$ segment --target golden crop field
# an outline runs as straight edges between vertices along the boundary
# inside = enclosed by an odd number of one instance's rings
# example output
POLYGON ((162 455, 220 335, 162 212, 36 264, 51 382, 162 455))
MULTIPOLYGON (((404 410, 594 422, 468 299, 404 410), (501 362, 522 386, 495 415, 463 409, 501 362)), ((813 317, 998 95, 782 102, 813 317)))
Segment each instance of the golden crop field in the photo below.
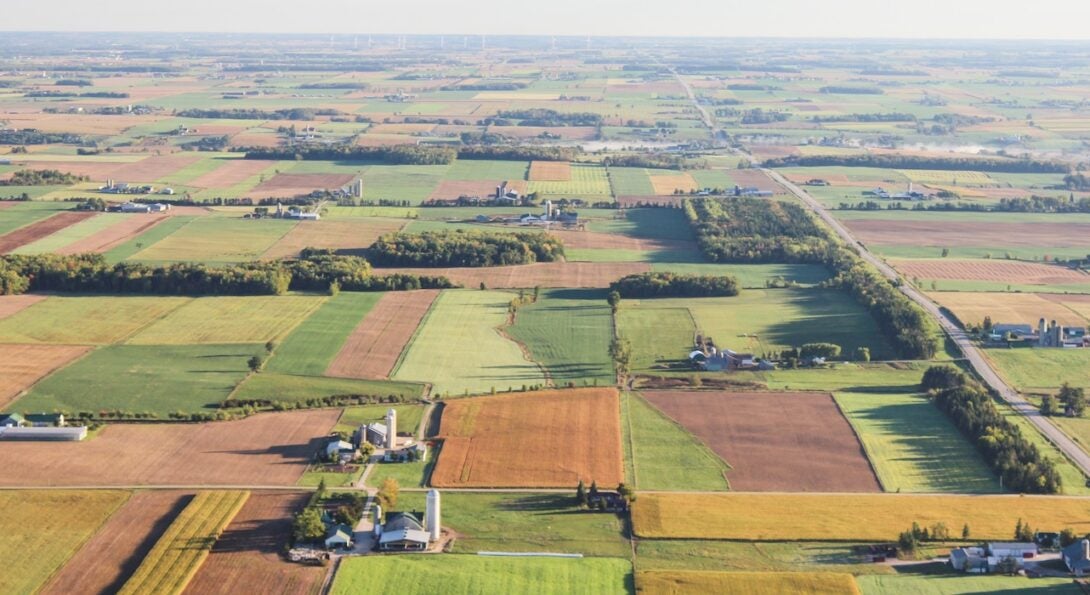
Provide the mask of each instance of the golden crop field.
POLYGON ((981 324, 986 316, 990 316, 993 323, 1028 324, 1036 326, 1039 319, 1043 317, 1048 321, 1055 320, 1066 326, 1085 326, 1088 320, 1076 312, 1055 300, 1045 298, 1038 294, 1014 293, 937 292, 932 292, 930 296, 955 314, 963 324, 981 324))
POLYGON ((249 496, 249 491, 213 491, 198 493, 191 502, 171 524, 121 590, 121 595, 135 595, 178 594, 184 590, 201 565, 219 536, 243 506, 249 496))
POLYGON ((680 173, 678 174, 656 175, 649 176, 656 195, 673 195, 679 189, 686 193, 690 191, 698 188, 697 182, 690 173, 680 173))
POLYGON ((0 321, 0 343, 50 343, 83 345, 96 344, 109 344, 120 341, 149 324, 188 302, 190 298, 176 297, 64 297, 52 296, 0 321))
POLYGON ((535 192, 548 195, 561 194, 587 195, 609 195, 611 191, 611 186, 604 167, 593 164, 581 164, 577 163, 571 165, 571 176, 569 181, 529 181, 527 189, 530 192, 535 192))
POLYGON ((131 338, 129 343, 149 345, 263 343, 285 335, 320 306, 327 298, 316 296, 290 296, 205 297, 196 299, 152 324, 131 338))
POLYGON ((974 540, 1009 539, 1019 518, 1040 530, 1055 531, 1070 527, 1078 534, 1090 533, 1090 499, 1025 496, 898 495, 890 494, 847 495, 801 494, 643 494, 635 502, 632 513, 635 533, 644 538, 734 539, 767 541, 830 540, 889 541, 916 522, 925 527, 943 521, 953 534, 959 534, 963 525, 968 524, 974 540))
POLYGON ((726 572, 704 571, 643 571, 636 574, 636 593, 643 595, 676 595, 706 593, 714 593, 726 595, 778 595, 784 593, 806 593, 812 595, 840 595, 861 593, 852 575, 845 573, 801 572, 726 572))
POLYGON ((983 186, 994 185, 998 183, 983 172, 967 171, 921 170, 911 169, 913 170, 897 170, 911 181, 915 183, 958 186, 983 186))

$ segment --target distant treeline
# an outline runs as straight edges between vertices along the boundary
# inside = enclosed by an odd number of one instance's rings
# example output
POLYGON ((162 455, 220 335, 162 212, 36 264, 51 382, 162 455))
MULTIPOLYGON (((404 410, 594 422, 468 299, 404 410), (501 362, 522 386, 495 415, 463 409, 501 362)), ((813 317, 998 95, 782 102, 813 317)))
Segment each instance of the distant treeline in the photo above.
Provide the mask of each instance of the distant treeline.
POLYGON ((828 167, 832 166, 901 169, 955 170, 1010 173, 1061 173, 1065 174, 1069 171, 1067 165, 1060 162, 1025 159, 987 159, 964 157, 933 157, 885 154, 866 154, 862 155, 824 155, 790 156, 766 160, 763 165, 770 168, 785 167, 828 167))
POLYGON ((715 262, 760 263, 815 263, 825 265, 835 275, 823 285, 843 289, 870 312, 880 329, 902 357, 913 359, 931 359, 937 348, 932 326, 923 311, 891 283, 866 265, 854 252, 839 244, 823 229, 817 226, 812 217, 800 206, 794 203, 742 197, 700 198, 686 200, 684 209, 697 237, 700 249, 708 259, 715 262))
POLYGON ((339 145, 318 147, 252 147, 238 149, 246 152, 246 159, 279 160, 312 160, 375 161, 393 164, 438 165, 451 163, 457 155, 455 149, 440 147, 429 147, 417 145, 398 145, 378 147, 364 147, 339 145))
POLYGON ((81 135, 70 133, 50 133, 44 132, 34 129, 23 129, 21 130, 0 130, 0 144, 7 145, 32 145, 55 144, 74 144, 76 145, 85 144, 86 140, 81 135))
POLYGON ((602 164, 609 167, 637 167, 663 169, 682 169, 686 168, 686 162, 682 157, 675 155, 657 153, 653 154, 635 154, 613 155, 608 156, 602 159, 602 164))
POLYGON ((523 89, 529 86, 524 82, 517 82, 498 81, 494 82, 460 83, 441 87, 441 90, 448 91, 511 91, 523 89))
POLYGON ((331 83, 314 83, 302 84, 297 88, 304 90, 362 90, 370 88, 369 83, 359 82, 333 82, 331 83))
POLYGON ((885 94, 883 90, 876 87, 854 86, 824 86, 819 89, 820 92, 826 94, 854 94, 877 95, 885 94))
POLYGON ((1080 172, 1073 174, 1069 174, 1064 177, 1064 188, 1069 190, 1086 191, 1090 191, 1090 177, 1080 172))
POLYGON ((428 232, 417 234, 398 233, 383 235, 367 251, 367 258, 378 267, 484 267, 526 264, 557 261, 563 257, 564 249, 559 239, 545 233, 533 232, 506 233, 473 231, 458 231, 449 232, 428 232))
POLYGON ((200 119, 233 119, 256 120, 311 120, 319 116, 338 116, 345 115, 344 112, 334 109, 295 108, 270 111, 252 108, 250 109, 187 109, 176 112, 175 116, 200 119))
POLYGON ((29 291, 161 295, 279 295, 291 290, 328 291, 333 288, 351 291, 390 291, 427 288, 448 288, 454 285, 444 277, 419 277, 408 275, 374 276, 367 261, 359 257, 335 255, 324 250, 306 250, 300 259, 285 261, 257 261, 221 267, 212 267, 197 263, 180 263, 163 266, 152 266, 136 263, 108 264, 101 254, 55 255, 0 255, 0 295, 20 294, 29 291))
POLYGON ((559 112, 555 110, 542 108, 507 110, 501 110, 493 117, 487 118, 482 121, 483 125, 510 126, 514 121, 518 121, 517 125, 522 126, 554 127, 577 126, 585 126, 594 127, 602 124, 602 115, 586 112, 559 112))
POLYGON ((0 180, 0 186, 46 186, 50 185, 65 186, 87 181, 90 177, 76 175, 53 169, 47 170, 20 170, 13 173, 11 177, 5 180, 0 180))
POLYGON ((457 155, 458 159, 477 160, 552 161, 573 161, 582 151, 577 147, 539 146, 483 146, 478 145, 458 148, 457 155))
POLYGON ((781 89, 781 87, 770 85, 751 83, 735 83, 733 84, 728 84, 726 89, 734 91, 773 91, 781 89))
POLYGON ((628 275, 610 284, 610 289, 617 292, 624 298, 690 297, 737 296, 740 290, 736 279, 729 276, 709 276, 685 275, 665 272, 628 275))
POLYGON ((75 86, 80 87, 91 86, 93 85, 93 81, 86 79, 60 79, 55 81, 55 86, 75 86))
POLYGON ((44 90, 46 91, 31 91, 23 95, 28 98, 100 98, 121 99, 130 97, 129 93, 119 92, 110 92, 104 91, 96 92, 80 93, 53 91, 44 90))
POLYGON ((913 122, 917 120, 915 115, 907 113, 893 113, 857 113, 827 116, 814 116, 810 118, 811 121, 819 123, 858 122, 913 122))
POLYGON ((948 366, 933 366, 926 371, 922 380, 922 388, 931 393, 934 404, 947 415, 964 435, 973 442, 987 463, 1001 478, 1004 488, 1021 493, 1048 494, 1060 493, 1063 481, 1051 461, 1043 457, 1035 445, 1022 435, 1020 428, 1011 423, 1003 413, 998 410, 991 394, 960 371, 948 366))
POLYGON ((865 76, 929 76, 928 72, 920 70, 914 70, 887 68, 868 68, 859 71, 859 74, 865 76))

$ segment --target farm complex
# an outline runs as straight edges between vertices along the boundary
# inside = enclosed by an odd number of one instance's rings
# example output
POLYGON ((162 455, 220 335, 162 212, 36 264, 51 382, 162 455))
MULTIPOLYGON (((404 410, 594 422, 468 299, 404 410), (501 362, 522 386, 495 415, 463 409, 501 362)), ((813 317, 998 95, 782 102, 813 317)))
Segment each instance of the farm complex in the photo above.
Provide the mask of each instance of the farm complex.
POLYGON ((285 593, 595 593, 1084 593, 1090 591, 1090 267, 1090 47, 1074 42, 948 42, 418 35, 6 34, 0 37, 0 502, 0 593, 285 593))

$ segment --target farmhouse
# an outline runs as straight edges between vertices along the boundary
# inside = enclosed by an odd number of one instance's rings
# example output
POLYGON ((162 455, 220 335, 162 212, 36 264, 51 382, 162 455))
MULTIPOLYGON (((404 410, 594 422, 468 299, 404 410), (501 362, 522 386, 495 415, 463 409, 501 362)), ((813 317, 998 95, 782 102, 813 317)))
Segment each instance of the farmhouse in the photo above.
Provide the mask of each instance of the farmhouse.
POLYGON ((1030 542, 992 542, 982 546, 957 548, 951 551, 950 558, 950 564, 956 570, 973 573, 993 572, 997 569, 1000 563, 1006 560, 1013 560, 1017 568, 1022 568, 1024 560, 1036 557, 1038 553, 1038 547, 1036 543, 1030 542))
POLYGON ((1077 577, 1087 576, 1090 572, 1090 540, 1083 539, 1068 546, 1062 550, 1062 559, 1068 570, 1077 577))
POLYGON ((327 549, 342 548, 348 549, 352 547, 353 543, 353 535, 352 528, 343 524, 337 524, 329 527, 324 543, 327 549))
POLYGON ((755 187, 742 187, 735 185, 733 192, 734 196, 751 197, 770 197, 775 194, 771 191, 765 191, 755 187))

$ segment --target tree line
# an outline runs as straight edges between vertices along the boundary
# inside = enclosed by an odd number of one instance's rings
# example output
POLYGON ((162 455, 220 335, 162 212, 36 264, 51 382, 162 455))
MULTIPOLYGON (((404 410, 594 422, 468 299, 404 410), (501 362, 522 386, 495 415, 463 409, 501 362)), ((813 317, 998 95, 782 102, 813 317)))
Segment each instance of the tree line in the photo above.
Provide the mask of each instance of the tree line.
POLYGON ((345 115, 345 113, 335 109, 295 108, 282 109, 270 111, 253 108, 247 109, 236 108, 226 109, 200 109, 195 108, 178 111, 175 115, 179 117, 202 119, 234 119, 257 120, 312 120, 319 116, 336 116, 345 115))
POLYGON ((741 292, 736 278, 729 276, 689 275, 666 272, 653 272, 626 276, 610 284, 610 289, 624 298, 689 297, 736 296, 741 292))
POLYGON ((55 144, 70 144, 81 145, 86 143, 86 139, 80 135, 72 133, 48 133, 33 129, 24 129, 20 130, 0 130, 0 144, 7 145, 32 145, 55 144))
POLYGON ((458 231, 426 232, 418 234, 395 233, 382 236, 367 250, 367 258, 378 267, 484 267, 558 261, 564 256, 563 246, 559 239, 544 233, 534 232, 505 233, 456 230, 458 231))
POLYGON ((1059 493, 1062 486, 1061 477, 1051 461, 1042 456, 1037 447, 1024 436, 1019 428, 1010 422, 996 407, 991 394, 963 373, 949 366, 933 366, 924 373, 921 384, 937 407, 946 414, 960 431, 973 442, 988 464, 999 476, 1007 489, 1024 493, 1049 494, 1059 493))
POLYGON ((90 180, 89 176, 80 176, 53 169, 46 170, 18 170, 5 180, 0 180, 0 186, 45 186, 50 185, 65 186, 90 180))
POLYGON ((250 147, 238 149, 246 153, 245 159, 321 161, 372 161, 393 164, 434 165, 444 165, 453 162, 456 156, 456 151, 450 148, 421 146, 417 145, 397 145, 385 147, 362 147, 343 145, 311 147, 250 147))
POLYGON ((887 154, 864 154, 862 155, 810 155, 790 156, 769 159, 763 162, 764 167, 772 168, 787 167, 827 167, 832 166, 855 167, 868 167, 890 169, 924 169, 950 171, 973 171, 1007 173, 1068 173, 1068 165, 1052 161, 1025 159, 1007 159, 960 157, 935 157, 887 154))
POLYGON ((493 125, 502 126, 511 125, 513 120, 518 121, 518 126, 559 127, 572 126, 595 127, 601 125, 603 120, 600 114, 588 112, 560 112, 555 110, 543 108, 528 108, 530 109, 506 110, 500 110, 494 117, 486 118, 481 122, 485 125, 493 125))

